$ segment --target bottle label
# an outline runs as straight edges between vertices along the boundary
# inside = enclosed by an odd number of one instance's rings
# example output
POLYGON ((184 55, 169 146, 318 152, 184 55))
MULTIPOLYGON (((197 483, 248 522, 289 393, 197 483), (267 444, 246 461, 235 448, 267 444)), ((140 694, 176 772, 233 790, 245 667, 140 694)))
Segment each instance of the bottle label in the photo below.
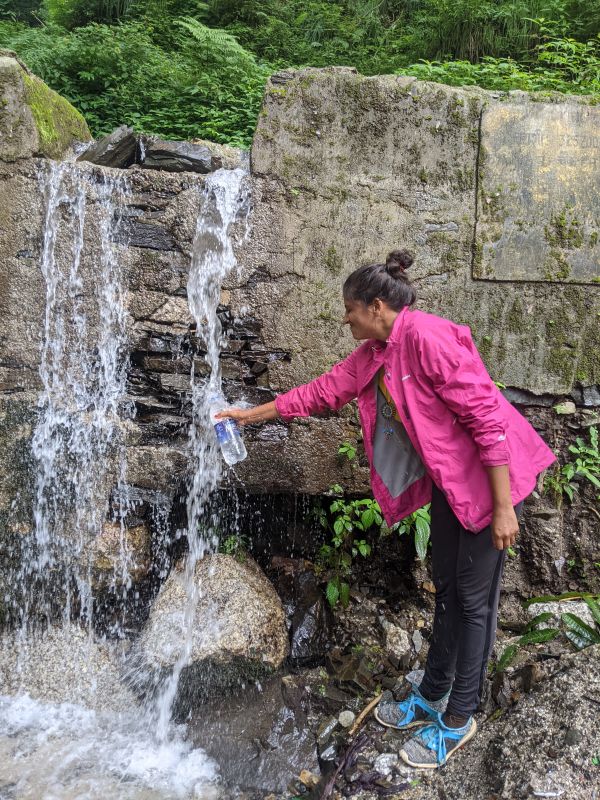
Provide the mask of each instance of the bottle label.
POLYGON ((231 419, 225 419, 227 420, 216 422, 214 426, 215 431, 219 444, 221 444, 232 439, 237 436, 240 436, 239 429, 235 421, 231 419))
POLYGON ((219 443, 221 444, 228 440, 230 437, 227 424, 221 421, 214 424, 214 426, 216 435, 219 443))

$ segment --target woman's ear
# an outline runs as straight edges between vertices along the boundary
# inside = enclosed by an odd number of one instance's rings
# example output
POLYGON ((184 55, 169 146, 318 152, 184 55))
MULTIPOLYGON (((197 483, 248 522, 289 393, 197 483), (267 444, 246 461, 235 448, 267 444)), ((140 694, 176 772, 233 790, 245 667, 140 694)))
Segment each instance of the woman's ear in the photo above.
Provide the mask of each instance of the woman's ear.
POLYGON ((369 307, 376 316, 380 316, 382 312, 383 308, 382 302, 379 298, 375 298, 369 307))

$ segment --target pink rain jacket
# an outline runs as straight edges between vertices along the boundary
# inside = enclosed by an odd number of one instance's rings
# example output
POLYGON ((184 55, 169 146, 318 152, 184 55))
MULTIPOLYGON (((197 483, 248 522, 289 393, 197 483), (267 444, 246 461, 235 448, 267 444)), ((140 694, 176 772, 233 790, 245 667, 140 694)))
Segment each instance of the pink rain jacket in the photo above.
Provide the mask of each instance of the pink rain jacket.
POLYGON ((431 500, 432 480, 441 489, 461 524, 470 531, 478 532, 491 523, 493 503, 488 476, 484 467, 508 464, 512 497, 514 505, 528 496, 535 487, 537 475, 555 460, 555 456, 523 416, 506 400, 490 378, 473 342, 469 328, 431 314, 405 308, 398 314, 388 341, 368 340, 325 374, 276 398, 275 403, 279 414, 285 421, 339 408, 357 397, 363 433, 365 450, 371 466, 371 482, 374 495, 388 524, 396 522, 431 500), (373 465, 373 440, 376 422, 376 374, 384 367, 385 382, 409 437, 425 467, 426 473, 396 498, 392 497, 373 465))

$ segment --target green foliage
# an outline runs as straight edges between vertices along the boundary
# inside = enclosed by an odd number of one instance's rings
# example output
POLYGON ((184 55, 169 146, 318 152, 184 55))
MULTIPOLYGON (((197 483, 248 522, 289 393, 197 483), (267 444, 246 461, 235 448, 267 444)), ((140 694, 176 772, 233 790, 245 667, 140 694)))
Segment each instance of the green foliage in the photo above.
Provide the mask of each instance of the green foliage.
POLYGON ((131 8, 132 0, 46 0, 46 6, 49 20, 57 25, 70 29, 88 24, 92 22, 103 23, 113 23, 124 17, 131 8))
POLYGON ((44 11, 41 0, 0 0, 0 20, 4 20, 18 21, 34 25, 38 24, 44 15, 44 11))
POLYGON ((540 613, 531 620, 517 642, 506 647, 496 665, 496 672, 502 672, 513 662, 520 648, 530 644, 536 644, 548 642, 558 637, 562 632, 578 651, 594 644, 600 644, 600 605, 598 601, 598 596, 571 592, 557 595, 529 599, 525 605, 541 602, 555 602, 566 601, 582 597, 590 609, 595 625, 591 627, 577 615, 570 612, 565 612, 560 615, 562 628, 546 628, 540 629, 539 625, 548 622, 554 615, 549 612, 540 613))
POLYGON ((338 455, 339 455, 348 459, 348 461, 352 461, 355 459, 357 450, 356 451, 356 447, 349 442, 344 442, 338 449, 338 455))
POLYGON ((219 552, 235 557, 239 562, 243 562, 246 558, 249 543, 245 537, 237 533, 234 533, 224 538, 219 544, 219 552))
POLYGON ((177 49, 169 54, 154 42, 150 32, 140 21, 111 26, 91 24, 70 32, 55 26, 32 29, 16 26, 0 25, 0 45, 15 48, 31 69, 83 113, 94 136, 104 135, 124 122, 136 129, 176 139, 204 138, 240 146, 249 146, 268 73, 227 34, 207 28, 195 20, 182 19, 173 24, 177 39, 177 49))
POLYGON ((581 0, 374 0, 98 0, 0 0, 0 23, 0 46, 14 48, 35 72, 85 114, 94 135, 104 134, 123 122, 141 130, 176 139, 207 138, 242 146, 250 144, 267 76, 280 67, 350 65, 364 74, 399 73, 455 85, 479 85, 492 90, 522 89, 600 95, 600 5, 581 0))
POLYGON ((597 427, 590 427, 589 432, 589 443, 581 437, 577 437, 574 444, 569 446, 569 452, 576 456, 574 460, 568 462, 561 466, 556 466, 554 470, 546 476, 544 483, 544 490, 553 494, 559 506, 566 495, 571 502, 577 489, 577 480, 582 478, 600 490, 600 455, 598 431, 597 427))
MULTIPOLYGON (((333 607, 339 602, 345 607, 349 600, 349 581, 354 563, 357 557, 367 558, 371 555, 373 546, 372 542, 375 536, 384 537, 396 532, 400 535, 408 534, 413 536, 418 557, 423 561, 426 556, 430 533, 430 503, 389 528, 385 523, 378 503, 371 498, 353 499, 345 499, 342 487, 334 484, 329 491, 334 497, 327 508, 322 504, 317 508, 316 516, 322 527, 330 533, 332 539, 320 548, 318 562, 321 569, 326 572, 328 579, 326 594, 328 600, 333 607)), ((351 459, 355 457, 355 447, 345 442, 338 451, 351 459)))
POLYGON ((430 537, 431 518, 430 513, 430 504, 426 504, 425 506, 417 510, 399 522, 392 526, 391 530, 396 532, 400 535, 408 534, 412 534, 418 558, 422 561, 425 560, 430 537))
POLYGON ((571 38, 559 36, 556 31, 556 26, 550 25, 539 19, 542 41, 534 47, 533 51, 525 56, 518 62, 509 57, 505 58, 486 56, 477 62, 462 60, 440 62, 424 60, 417 64, 398 70, 398 74, 411 75, 420 79, 455 85, 476 85, 493 90, 554 91, 575 94, 600 95, 600 36, 596 35, 592 40, 581 42, 571 38))
POLYGON ((359 556, 366 559, 371 553, 371 545, 364 536, 374 529, 380 529, 383 524, 383 519, 379 505, 373 499, 346 500, 343 495, 343 490, 338 484, 329 490, 336 496, 329 505, 328 513, 322 506, 317 513, 320 524, 332 534, 330 544, 325 544, 320 548, 318 560, 321 568, 327 571, 328 577, 326 592, 327 600, 333 608, 339 601, 345 608, 349 601, 349 586, 348 579, 351 574, 353 562, 359 556))

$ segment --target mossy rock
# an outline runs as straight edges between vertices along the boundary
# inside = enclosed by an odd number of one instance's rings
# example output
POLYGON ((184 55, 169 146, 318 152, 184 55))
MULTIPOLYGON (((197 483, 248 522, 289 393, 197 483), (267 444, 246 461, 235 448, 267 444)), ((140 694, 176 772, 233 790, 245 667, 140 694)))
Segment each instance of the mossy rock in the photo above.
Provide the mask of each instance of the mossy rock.
POLYGON ((66 100, 31 73, 14 57, 0 53, 0 160, 11 161, 34 156, 61 158, 74 142, 91 140, 91 134, 83 116, 66 100))

